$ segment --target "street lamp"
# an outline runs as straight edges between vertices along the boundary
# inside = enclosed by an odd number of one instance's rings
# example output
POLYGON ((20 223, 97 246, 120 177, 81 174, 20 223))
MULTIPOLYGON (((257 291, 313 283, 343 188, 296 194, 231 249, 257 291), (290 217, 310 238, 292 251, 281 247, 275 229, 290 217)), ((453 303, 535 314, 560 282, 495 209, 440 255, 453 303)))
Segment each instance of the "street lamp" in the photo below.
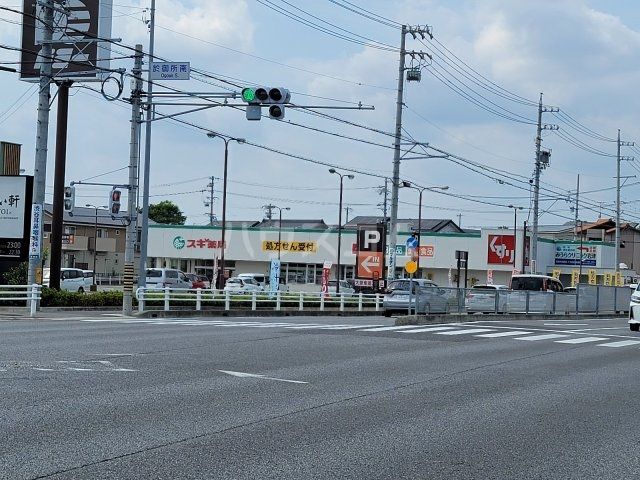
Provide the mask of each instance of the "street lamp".
POLYGON ((340 281, 341 259, 341 244, 342 222, 342 213, 343 191, 343 181, 345 177, 349 179, 354 179, 354 175, 350 174, 343 174, 339 172, 334 168, 330 168, 329 171, 332 174, 337 174, 340 178, 340 184, 339 207, 339 213, 338 236, 337 266, 336 275, 336 294, 339 294, 340 281))
POLYGON ((86 207, 90 208, 94 208, 95 212, 95 218, 94 241, 93 264, 93 285, 94 291, 96 288, 96 270, 97 248, 97 237, 98 225, 97 221, 98 217, 98 210, 108 210, 109 206, 97 206, 90 204, 86 204, 86 207))
POLYGON ((445 191, 449 189, 449 186, 418 187, 411 184, 411 182, 403 181, 401 186, 405 188, 410 188, 415 190, 419 192, 419 205, 418 226, 417 230, 418 242, 418 253, 416 262, 417 266, 418 277, 421 278, 420 267, 420 256, 419 251, 421 243, 421 231, 422 209, 422 196, 424 191, 427 190, 433 191, 434 190, 440 190, 445 191))
MULTIPOLYGON (((516 270, 517 262, 516 252, 517 242, 517 210, 523 210, 523 207, 516 206, 512 205, 508 205, 508 208, 514 209, 514 237, 513 256, 514 260, 513 265, 513 269, 516 270)), ((526 239, 523 238, 523 252, 525 248, 526 239)), ((524 262, 523 264, 523 271, 524 269, 524 262)))
POLYGON ((227 176, 228 166, 228 145, 230 141, 235 141, 241 145, 247 141, 243 138, 228 137, 214 132, 209 132, 206 136, 212 139, 215 138, 219 138, 223 140, 225 145, 224 162, 223 189, 222 225, 221 232, 221 238, 222 246, 220 262, 220 269, 218 275, 218 289, 223 289, 225 281, 224 275, 225 269, 226 230, 226 210, 227 188, 227 184, 228 180, 227 176))
POLYGON ((278 260, 282 259, 281 258, 281 240, 282 220, 282 210, 289 211, 291 207, 280 207, 275 205, 271 205, 272 208, 274 208, 278 209, 279 213, 278 239, 278 260))

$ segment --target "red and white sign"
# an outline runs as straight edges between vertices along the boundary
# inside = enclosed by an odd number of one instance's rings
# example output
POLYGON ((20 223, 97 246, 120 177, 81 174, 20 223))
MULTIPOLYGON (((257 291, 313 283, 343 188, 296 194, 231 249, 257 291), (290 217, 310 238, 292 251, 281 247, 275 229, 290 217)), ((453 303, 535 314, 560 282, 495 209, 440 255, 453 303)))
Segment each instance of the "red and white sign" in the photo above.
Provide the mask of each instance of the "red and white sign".
POLYGON ((493 283, 493 270, 489 269, 487 271, 487 283, 488 285, 492 285, 493 283))
POLYGON ((498 264, 503 265, 513 264, 515 259, 514 256, 514 251, 515 243, 513 235, 488 235, 488 257, 487 264, 498 264))
POLYGON ((419 247, 418 252, 419 252, 419 256, 422 257, 433 258, 435 254, 435 247, 431 245, 424 245, 419 247))
POLYGON ((325 261, 323 266, 322 275, 321 291, 323 295, 327 295, 328 293, 329 282, 332 263, 332 262, 325 261))
POLYGON ((360 278, 381 278, 383 273, 383 252, 359 252, 357 255, 357 264, 358 268, 357 275, 360 278))

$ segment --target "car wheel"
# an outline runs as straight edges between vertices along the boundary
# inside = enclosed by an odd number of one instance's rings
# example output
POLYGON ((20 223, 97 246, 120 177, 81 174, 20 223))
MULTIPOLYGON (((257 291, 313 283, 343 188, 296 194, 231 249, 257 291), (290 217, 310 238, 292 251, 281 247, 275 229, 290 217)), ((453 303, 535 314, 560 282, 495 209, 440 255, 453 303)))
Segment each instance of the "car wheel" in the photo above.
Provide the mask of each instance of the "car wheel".
POLYGON ((85 288, 81 287, 78 289, 78 293, 84 293, 84 289, 85 288))
POLYGON ((636 331, 636 332, 640 330, 640 324, 634 323, 636 324, 629 324, 630 330, 632 331, 636 331))

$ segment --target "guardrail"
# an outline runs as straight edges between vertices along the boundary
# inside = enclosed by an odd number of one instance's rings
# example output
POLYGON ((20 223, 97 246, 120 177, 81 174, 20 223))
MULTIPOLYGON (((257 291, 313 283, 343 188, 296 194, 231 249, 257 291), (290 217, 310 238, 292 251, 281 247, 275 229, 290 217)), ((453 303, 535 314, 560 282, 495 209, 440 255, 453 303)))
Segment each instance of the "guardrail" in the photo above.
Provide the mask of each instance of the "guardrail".
POLYGON ((255 311, 303 311, 307 310, 328 311, 367 311, 378 312, 382 310, 383 296, 379 294, 322 294, 318 292, 253 292, 239 293, 228 291, 196 289, 174 289, 170 288, 154 289, 139 287, 136 292, 139 311, 152 310, 159 310, 170 311, 172 306, 182 308, 195 307, 196 312, 204 309, 228 311, 234 309, 241 309, 255 311))
POLYGON ((0 306, 21 306, 24 301, 26 306, 29 310, 30 316, 36 316, 37 308, 41 298, 42 287, 36 283, 32 285, 0 285, 0 306))

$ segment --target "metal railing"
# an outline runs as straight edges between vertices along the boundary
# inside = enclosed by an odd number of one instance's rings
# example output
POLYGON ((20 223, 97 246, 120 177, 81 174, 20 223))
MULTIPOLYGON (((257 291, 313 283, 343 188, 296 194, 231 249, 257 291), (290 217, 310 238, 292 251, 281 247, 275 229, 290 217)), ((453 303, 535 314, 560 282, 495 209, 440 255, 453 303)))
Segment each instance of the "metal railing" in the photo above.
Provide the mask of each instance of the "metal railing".
POLYGON ((139 311, 152 310, 165 310, 195 308, 196 311, 209 310, 294 311, 303 311, 307 310, 324 311, 353 312, 358 311, 381 312, 383 302, 383 294, 322 294, 318 292, 248 292, 244 293, 227 291, 198 289, 177 289, 167 288, 157 289, 141 287, 136 290, 139 311))
POLYGON ((32 285, 4 285, 0 286, 0 306, 20 306, 24 305, 28 308, 30 316, 35 316, 37 311, 38 305, 41 299, 42 287, 37 284, 32 285))

